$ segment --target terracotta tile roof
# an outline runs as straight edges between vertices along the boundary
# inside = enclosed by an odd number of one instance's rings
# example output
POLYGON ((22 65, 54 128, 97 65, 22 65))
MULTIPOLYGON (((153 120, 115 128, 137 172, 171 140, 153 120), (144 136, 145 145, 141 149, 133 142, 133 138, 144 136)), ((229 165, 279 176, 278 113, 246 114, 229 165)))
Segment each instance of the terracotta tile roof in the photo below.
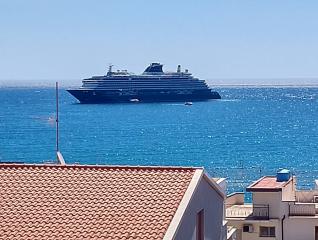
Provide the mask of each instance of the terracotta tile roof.
POLYGON ((195 172, 195 168, 124 167, 99 166, 14 165, 0 164, 0 239, 30 239, 34 240, 41 239, 113 239, 162 239, 195 172))
POLYGON ((285 182, 277 182, 277 178, 273 176, 266 176, 259 179, 259 180, 252 184, 247 188, 247 191, 281 191, 283 187, 287 185, 292 179, 292 177, 289 181, 285 182))

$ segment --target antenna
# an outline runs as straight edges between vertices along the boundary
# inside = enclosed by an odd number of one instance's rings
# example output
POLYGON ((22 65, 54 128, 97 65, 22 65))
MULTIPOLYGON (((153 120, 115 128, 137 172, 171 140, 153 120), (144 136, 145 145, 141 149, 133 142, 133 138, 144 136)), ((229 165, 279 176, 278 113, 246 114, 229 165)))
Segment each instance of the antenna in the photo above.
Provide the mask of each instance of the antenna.
POLYGON ((56 82, 56 152, 59 152, 59 117, 58 113, 59 115, 58 100, 58 82, 56 82))
POLYGON ((56 82, 56 154, 57 160, 61 165, 65 165, 65 161, 60 151, 59 150, 59 105, 58 96, 59 98, 58 91, 58 82, 56 82))

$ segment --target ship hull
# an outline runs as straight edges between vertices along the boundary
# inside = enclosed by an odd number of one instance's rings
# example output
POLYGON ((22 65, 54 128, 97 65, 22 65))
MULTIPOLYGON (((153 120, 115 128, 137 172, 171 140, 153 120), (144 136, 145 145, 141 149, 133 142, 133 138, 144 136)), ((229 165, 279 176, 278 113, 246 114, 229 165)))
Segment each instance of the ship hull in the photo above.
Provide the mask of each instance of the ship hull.
POLYGON ((203 101, 213 99, 220 99, 221 97, 218 92, 209 90, 210 89, 186 91, 182 90, 173 91, 169 90, 138 90, 140 91, 134 90, 126 92, 121 91, 117 91, 90 89, 72 89, 66 90, 82 103, 112 103, 139 102, 172 102, 203 101))

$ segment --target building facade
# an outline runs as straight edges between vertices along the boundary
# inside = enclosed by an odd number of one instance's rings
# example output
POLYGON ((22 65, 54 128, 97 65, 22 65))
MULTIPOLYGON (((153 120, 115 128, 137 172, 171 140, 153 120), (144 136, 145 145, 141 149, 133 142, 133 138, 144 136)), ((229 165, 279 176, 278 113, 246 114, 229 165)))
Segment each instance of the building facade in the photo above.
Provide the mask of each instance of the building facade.
POLYGON ((300 191, 296 189, 296 178, 291 176, 288 170, 282 170, 275 176, 265 176, 249 186, 246 190, 252 193, 252 203, 244 203, 244 193, 234 193, 228 196, 226 203, 226 217, 228 224, 237 228, 237 240, 256 240, 260 239, 277 240, 318 240, 318 191, 315 189, 308 191, 300 191))

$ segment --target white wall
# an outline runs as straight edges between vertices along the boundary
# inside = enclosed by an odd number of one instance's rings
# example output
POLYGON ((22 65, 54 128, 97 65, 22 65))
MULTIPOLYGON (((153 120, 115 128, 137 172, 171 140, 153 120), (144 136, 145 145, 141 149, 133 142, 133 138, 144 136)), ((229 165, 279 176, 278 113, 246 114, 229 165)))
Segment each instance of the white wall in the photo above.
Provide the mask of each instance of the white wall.
POLYGON ((253 195, 253 204, 262 205, 269 205, 269 218, 283 218, 281 217, 285 214, 280 211, 282 210, 281 205, 282 193, 280 192, 254 192, 253 195))
POLYGON ((318 190, 302 190, 300 191, 296 191, 296 200, 300 202, 309 203, 314 201, 314 196, 318 196, 318 190))
POLYGON ((284 240, 315 240, 315 226, 318 226, 318 218, 316 217, 311 218, 309 217, 302 217, 304 218, 298 217, 289 217, 291 218, 286 218, 284 225, 284 240))
POLYGON ((205 235, 205 240, 220 240, 222 228, 223 220, 223 199, 209 184, 203 177, 198 185, 196 190, 182 219, 176 235, 174 239, 177 240, 196 240, 196 225, 197 213, 202 209, 204 209, 205 235))

